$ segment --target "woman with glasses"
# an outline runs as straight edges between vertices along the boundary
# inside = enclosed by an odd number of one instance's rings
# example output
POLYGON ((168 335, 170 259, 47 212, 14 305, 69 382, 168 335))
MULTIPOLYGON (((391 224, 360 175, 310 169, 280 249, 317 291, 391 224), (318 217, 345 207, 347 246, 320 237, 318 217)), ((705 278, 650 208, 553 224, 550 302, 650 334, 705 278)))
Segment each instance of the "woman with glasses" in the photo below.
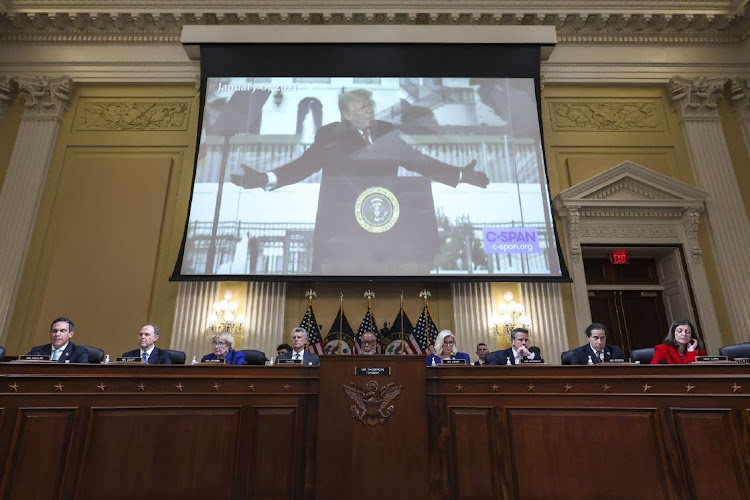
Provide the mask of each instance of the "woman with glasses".
POLYGON ((455 336, 450 330, 443 330, 438 335, 435 341, 434 348, 434 354, 431 354, 426 357, 426 366, 431 366, 434 364, 441 364, 445 360, 454 359, 463 360, 468 366, 470 363, 470 359, 467 353, 457 351, 455 336))
POLYGON ((213 352, 204 356, 200 361, 203 362, 217 360, 227 364, 241 365, 245 363, 245 357, 243 352, 233 350, 234 340, 233 335, 223 332, 215 335, 212 340, 212 344, 213 352))

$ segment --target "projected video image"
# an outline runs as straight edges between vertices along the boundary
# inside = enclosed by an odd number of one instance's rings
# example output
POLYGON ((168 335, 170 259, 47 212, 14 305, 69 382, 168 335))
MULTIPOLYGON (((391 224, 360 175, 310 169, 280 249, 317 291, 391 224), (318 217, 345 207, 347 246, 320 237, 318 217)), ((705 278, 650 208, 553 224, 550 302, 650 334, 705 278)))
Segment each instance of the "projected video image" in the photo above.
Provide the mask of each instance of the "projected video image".
POLYGON ((533 79, 427 78, 208 78, 201 137, 181 271, 185 275, 286 276, 554 276, 561 276, 545 175, 533 79))

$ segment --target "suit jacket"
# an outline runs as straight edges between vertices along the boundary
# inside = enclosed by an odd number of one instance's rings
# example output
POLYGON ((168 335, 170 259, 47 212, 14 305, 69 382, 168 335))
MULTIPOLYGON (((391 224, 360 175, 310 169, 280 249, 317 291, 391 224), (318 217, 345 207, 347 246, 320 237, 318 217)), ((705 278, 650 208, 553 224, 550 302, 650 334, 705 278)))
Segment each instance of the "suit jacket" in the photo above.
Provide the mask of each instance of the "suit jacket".
MULTIPOLYGON (((155 346, 148 359, 148 364, 172 364, 169 354, 166 350, 162 350, 156 347, 155 346)), ((122 357, 141 357, 141 349, 135 349, 122 354, 122 357)))
MULTIPOLYGON (((589 355, 594 364, 597 364, 601 361, 589 344, 586 344, 573 350, 571 361, 570 365, 587 365, 589 355)), ((620 347, 607 344, 604 349, 604 361, 607 362, 613 359, 625 359, 624 353, 620 347)))
MULTIPOLYGON (((245 364, 245 358, 244 354, 245 353, 231 349, 227 353, 225 359, 225 364, 241 365, 245 364)), ((211 353, 204 356, 201 361, 218 359, 215 353, 211 353)))
POLYGON ((666 364, 687 364, 695 361, 696 356, 706 356, 706 351, 702 349, 690 352, 686 351, 683 358, 680 357, 677 349, 671 346, 665 344, 661 344, 654 346, 654 355, 651 361, 651 364, 659 364, 659 361, 666 362, 666 364))
MULTIPOLYGON (((88 351, 85 347, 76 345, 70 341, 58 360, 59 363, 89 363, 88 351)), ((41 355, 52 356, 52 343, 46 345, 33 347, 28 354, 31 355, 41 355)))
MULTIPOLYGON (((303 352, 302 364, 306 366, 319 366, 320 362, 319 356, 317 354, 309 352, 303 352)), ((294 349, 287 352, 277 357, 277 359, 281 360, 286 359, 293 359, 294 349)))
MULTIPOLYGON (((429 354, 426 358, 425 362, 426 366, 432 366, 433 359, 435 362, 435 364, 442 364, 442 359, 438 356, 434 354, 429 354)), ((463 352, 458 352, 451 358, 463 360, 467 365, 471 365, 470 359, 468 354, 463 352)))
MULTIPOLYGON (((495 351, 488 354, 488 365, 506 365, 509 358, 510 360, 510 364, 515 364, 515 358, 513 354, 512 348, 508 348, 504 350, 495 351)), ((540 351, 538 352, 533 359, 542 359, 540 351)), ((534 348, 535 350, 538 348, 534 348)))

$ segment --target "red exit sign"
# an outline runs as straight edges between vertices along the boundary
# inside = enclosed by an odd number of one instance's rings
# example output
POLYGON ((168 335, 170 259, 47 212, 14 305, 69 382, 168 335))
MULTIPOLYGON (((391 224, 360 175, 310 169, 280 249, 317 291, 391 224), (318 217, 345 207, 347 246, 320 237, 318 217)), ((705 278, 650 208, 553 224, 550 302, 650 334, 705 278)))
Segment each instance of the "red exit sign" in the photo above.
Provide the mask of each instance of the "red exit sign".
POLYGON ((629 264, 628 256, 629 252, 622 250, 614 250, 609 254, 610 260, 612 264, 617 265, 629 264))

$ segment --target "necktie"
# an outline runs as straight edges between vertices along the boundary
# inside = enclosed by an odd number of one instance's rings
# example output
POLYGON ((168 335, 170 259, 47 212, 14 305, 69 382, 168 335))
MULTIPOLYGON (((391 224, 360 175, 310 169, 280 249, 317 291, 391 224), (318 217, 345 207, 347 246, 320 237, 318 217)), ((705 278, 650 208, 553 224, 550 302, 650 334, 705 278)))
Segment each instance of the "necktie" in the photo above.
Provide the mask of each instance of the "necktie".
POLYGON ((147 363, 148 359, 148 354, 144 352, 142 354, 143 363, 147 363))
POLYGON ((295 353, 294 359, 297 360, 301 359, 300 358, 300 354, 299 353, 295 353))
POLYGON ((372 142, 369 129, 365 129, 362 133, 362 136, 365 143, 368 146, 372 144, 372 142))
POLYGON ((60 349, 55 349, 53 350, 52 359, 54 361, 58 361, 62 352, 62 350, 60 349))
POLYGON ((598 353, 598 357, 600 362, 604 362, 604 353, 605 352, 601 351, 598 353))

